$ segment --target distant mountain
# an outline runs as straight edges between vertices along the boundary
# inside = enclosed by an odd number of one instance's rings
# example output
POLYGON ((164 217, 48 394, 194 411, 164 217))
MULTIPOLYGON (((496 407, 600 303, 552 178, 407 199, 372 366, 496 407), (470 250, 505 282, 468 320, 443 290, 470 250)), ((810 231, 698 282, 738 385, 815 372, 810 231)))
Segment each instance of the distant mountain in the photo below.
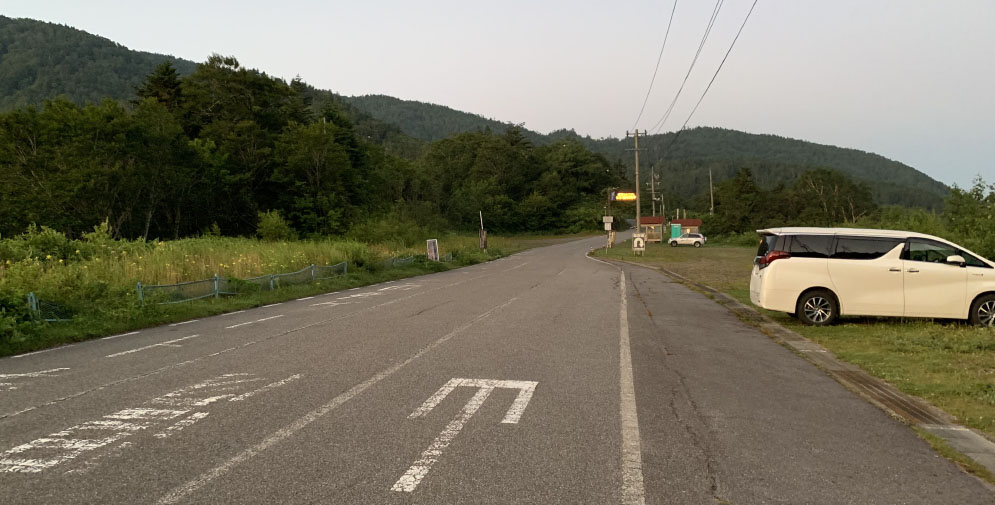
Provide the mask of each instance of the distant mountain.
POLYGON ((76 102, 97 102, 107 97, 120 100, 132 98, 136 87, 161 61, 170 60, 181 75, 189 74, 196 68, 195 63, 170 56, 131 50, 112 41, 67 26, 27 19, 16 19, 0 16, 0 110, 8 110, 63 95, 76 102))
MULTIPOLYGON (((946 185, 909 166, 873 153, 770 135, 754 134, 727 129, 702 127, 684 131, 674 143, 674 133, 651 135, 640 140, 641 160, 644 170, 656 165, 665 188, 678 201, 691 200, 707 188, 709 167, 716 182, 732 177, 741 166, 751 168, 762 186, 773 187, 778 183, 790 184, 800 174, 813 168, 831 168, 869 185, 878 203, 939 209, 949 191, 946 185)), ((513 125, 439 105, 401 99, 380 95, 341 98, 374 118, 397 125, 404 133, 421 140, 432 141, 461 132, 479 130, 502 131, 513 125)), ((559 130, 546 135, 521 128, 524 136, 534 142, 544 144, 567 139, 579 141, 590 149, 626 166, 631 175, 634 171, 631 139, 595 139, 580 136, 571 130, 559 130)))
MULTIPOLYGON (((488 129, 495 132, 502 132, 514 125, 474 114, 456 110, 446 106, 416 101, 403 100, 385 95, 366 95, 362 96, 341 97, 343 101, 382 121, 398 125, 407 135, 426 141, 433 141, 445 138, 457 133, 488 129)), ((543 135, 522 129, 524 135, 534 141, 543 141, 543 135)))
MULTIPOLYGON (((697 195, 707 189, 709 168, 716 181, 731 178, 740 167, 752 168, 760 185, 770 188, 780 183, 790 184, 802 173, 813 168, 830 168, 857 180, 867 183, 878 203, 939 209, 950 190, 946 185, 909 166, 873 153, 772 135, 753 134, 729 129, 700 127, 685 131, 674 141, 674 133, 651 135, 640 139, 641 167, 648 172, 651 166, 656 168, 666 188, 670 188, 676 196, 697 195)), ((632 139, 594 139, 578 136, 570 130, 550 133, 549 139, 575 139, 612 160, 619 160, 633 171, 632 139)))
MULTIPOLYGON (((718 128, 698 128, 683 132, 675 143, 673 133, 644 137, 640 144, 643 170, 656 167, 665 198, 678 205, 689 204, 707 189, 709 168, 716 182, 729 178, 742 166, 753 169, 757 182, 767 187, 791 183, 801 173, 815 167, 832 168, 869 185, 878 203, 939 208, 950 188, 909 166, 872 153, 770 135, 760 135, 718 128)), ((182 76, 194 71, 196 63, 160 54, 133 51, 109 40, 68 26, 26 19, 13 19, 0 16, 0 110, 8 110, 62 95, 79 103, 107 98, 124 101, 134 99, 134 88, 162 61, 171 60, 182 76)), ((430 142, 463 132, 481 130, 501 132, 514 125, 444 106, 377 95, 347 97, 305 86, 316 111, 331 102, 355 123, 359 135, 387 147, 388 152, 411 158, 418 155, 424 142, 430 142)), ((578 141, 633 173, 632 140, 583 137, 568 129, 546 135, 520 128, 522 135, 538 145, 569 139, 578 141)))

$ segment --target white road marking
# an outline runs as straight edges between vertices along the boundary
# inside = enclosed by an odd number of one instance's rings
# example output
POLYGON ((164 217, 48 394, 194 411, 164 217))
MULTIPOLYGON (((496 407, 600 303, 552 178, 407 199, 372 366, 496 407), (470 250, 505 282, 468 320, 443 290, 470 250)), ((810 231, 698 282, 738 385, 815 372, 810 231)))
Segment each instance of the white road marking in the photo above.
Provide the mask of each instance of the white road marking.
POLYGON ((444 450, 461 430, 465 424, 479 408, 493 390, 493 387, 481 387, 467 403, 457 417, 450 422, 440 434, 421 455, 420 459, 415 462, 409 469, 392 487, 391 491, 408 492, 413 492, 418 485, 434 464, 441 456, 444 450))
MULTIPOLYGON (((57 377, 59 376, 52 373, 65 370, 69 370, 69 368, 55 368, 34 372, 20 373, 0 374, 0 379, 36 378, 45 377, 57 377)), ((21 382, 0 382, 0 391, 12 391, 18 389, 25 384, 21 382)))
POLYGON ((138 352, 158 347, 182 347, 175 343, 198 337, 198 334, 188 336, 160 343, 150 345, 105 356, 107 358, 111 358, 138 352))
POLYGON ((221 317, 229 316, 246 312, 246 310, 241 310, 237 311, 223 314, 221 314, 221 317))
POLYGON ((317 306, 326 306, 331 307, 350 304, 350 302, 341 302, 333 301, 331 302, 323 302, 319 303, 311 304, 312 307, 317 306))
POLYGON ((262 392, 279 387, 299 379, 303 376, 300 374, 295 374, 283 380, 271 383, 256 390, 248 392, 238 396, 233 397, 229 399, 230 402, 241 401, 262 392))
POLYGON ((103 341, 104 340, 114 339, 126 336, 134 335, 140 333, 139 331, 134 331, 132 332, 116 335, 105 337, 103 337, 103 341))
POLYGON ((253 458, 269 448, 289 437, 384 379, 392 375, 402 368, 416 360, 492 314, 516 301, 518 297, 513 297, 501 305, 495 306, 423 348, 405 360, 377 373, 365 381, 358 384, 285 427, 276 431, 259 443, 242 451, 218 466, 175 488, 157 502, 158 505, 168 505, 177 503, 215 479, 227 473, 236 466, 253 458))
MULTIPOLYGON (((462 284, 497 275, 502 272, 496 272, 476 276, 439 286, 372 306, 361 308, 349 313, 342 314, 270 335, 234 346, 177 363, 164 366, 154 370, 137 375, 109 382, 58 398, 25 408, 21 410, 7 413, 0 413, 0 419, 4 419, 30 412, 43 407, 54 405, 61 402, 124 383, 141 379, 224 354, 276 338, 343 319, 357 316, 376 309, 441 290, 451 288, 462 284)), ((64 346, 34 352, 36 353, 47 352, 58 349, 68 348, 71 346, 64 346)), ((244 311, 237 311, 220 316, 233 315, 244 311)), ((13 357, 16 358, 33 354, 29 353, 13 357)))
POLYGON ((265 305, 259 308, 266 308, 275 306, 282 305, 282 302, 278 303, 276 303, 265 305))
POLYGON ((15 359, 17 358, 21 358, 32 355, 48 352, 61 348, 62 347, 52 347, 54 348, 40 350, 22 354, 11 357, 15 359))
MULTIPOLYGON (((123 409, 96 420, 86 422, 15 447, 0 453, 0 473, 36 473, 69 461, 145 430, 173 423, 152 436, 165 439, 207 417, 208 413, 198 409, 223 399, 235 397, 235 389, 244 390, 244 384, 264 380, 245 373, 233 373, 224 375, 168 393, 149 401, 150 406, 123 409), (168 408, 159 407, 165 404, 168 408)), ((122 443, 115 449, 94 456, 73 473, 85 472, 95 467, 97 460, 109 456, 116 456, 126 445, 122 443)), ((254 390, 253 394, 268 390, 290 382, 285 379, 254 390)))
POLYGON ((199 321, 199 319, 194 319, 196 320, 192 320, 175 323, 170 324, 167 326, 173 327, 188 324, 199 321))
POLYGON ((247 325, 283 317, 285 316, 281 314, 252 321, 245 322, 225 327, 227 329, 231 329, 247 325))
POLYGON ((194 412, 194 413, 171 426, 167 427, 165 431, 153 434, 153 436, 157 438, 166 438, 208 416, 209 412, 194 412))
POLYGON ((462 386, 479 388, 476 394, 470 399, 456 418, 452 420, 421 455, 419 459, 398 480, 392 487, 391 491, 406 492, 413 492, 431 468, 439 459, 444 451, 495 388, 503 388, 520 389, 519 394, 501 422, 513 424, 518 423, 534 392, 538 382, 528 381, 511 381, 501 380, 452 378, 418 408, 409 415, 409 419, 425 416, 447 397, 457 387, 462 386))
POLYGON ((620 272, 620 290, 621 294, 620 315, 620 404, 622 451, 622 505, 644 505, 645 501, 641 457, 641 446, 632 368, 627 313, 627 291, 624 272, 620 272))
POLYGON ((308 296, 310 297, 305 297, 297 299, 297 301, 301 301, 308 300, 315 298, 315 296, 308 296))
POLYGON ((22 373, 4 374, 0 374, 0 379, 18 378, 21 377, 25 378, 48 377, 56 377, 50 373, 65 370, 69 370, 69 368, 53 368, 55 369, 42 370, 42 371, 22 373))

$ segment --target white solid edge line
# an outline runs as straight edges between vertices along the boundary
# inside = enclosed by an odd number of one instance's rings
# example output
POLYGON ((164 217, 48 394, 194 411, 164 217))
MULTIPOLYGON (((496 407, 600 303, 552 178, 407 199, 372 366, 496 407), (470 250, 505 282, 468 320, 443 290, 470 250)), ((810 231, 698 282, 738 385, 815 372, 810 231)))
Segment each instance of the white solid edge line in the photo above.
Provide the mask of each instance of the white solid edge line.
POLYGON ((518 297, 513 297, 501 305, 495 306, 423 348, 405 360, 391 366, 335 397, 329 402, 308 413, 287 426, 273 433, 257 444, 244 450, 221 464, 182 485, 175 488, 156 502, 160 505, 169 505, 177 503, 213 480, 225 474, 238 465, 253 458, 275 444, 293 435, 305 427, 399 370, 495 312, 514 302, 518 297))
POLYGON ((631 357, 627 311, 625 272, 621 271, 620 289, 621 293, 620 318, 620 407, 622 450, 622 504, 627 505, 644 505, 645 501, 641 457, 641 447, 631 357))

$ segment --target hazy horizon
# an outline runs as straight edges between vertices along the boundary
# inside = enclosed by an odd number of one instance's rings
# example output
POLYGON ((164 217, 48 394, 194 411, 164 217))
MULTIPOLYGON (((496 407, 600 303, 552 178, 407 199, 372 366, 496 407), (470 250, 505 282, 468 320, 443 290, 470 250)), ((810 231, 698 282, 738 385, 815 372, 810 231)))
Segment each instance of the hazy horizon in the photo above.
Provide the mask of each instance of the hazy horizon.
MULTIPOLYGON (((213 53, 236 56, 242 64, 287 79, 299 75, 311 85, 348 96, 379 94, 441 105, 545 133, 566 128, 596 138, 621 137, 632 128, 649 86, 673 2, 638 2, 622 7, 590 2, 547 2, 537 5, 519 0, 498 5, 472 5, 447 0, 426 6, 397 2, 351 4, 293 1, 275 5, 251 0, 237 4, 179 1, 150 23, 146 6, 114 1, 77 2, 41 0, 8 4, 0 14, 68 25, 109 39, 131 49, 165 54, 200 62, 213 53)), ((995 61, 987 54, 995 44, 995 33, 986 26, 995 16, 995 3, 976 0, 940 4, 924 1, 843 1, 820 3, 760 0, 727 62, 687 127, 708 126, 779 136, 871 152, 913 167, 942 182, 968 188, 977 174, 995 183, 994 101, 988 96, 995 81, 995 61)), ((651 129, 675 96, 712 13, 713 2, 679 2, 654 87, 638 129, 651 129)), ((684 122, 723 57, 753 0, 724 1, 712 32, 663 132, 674 131, 684 122)))

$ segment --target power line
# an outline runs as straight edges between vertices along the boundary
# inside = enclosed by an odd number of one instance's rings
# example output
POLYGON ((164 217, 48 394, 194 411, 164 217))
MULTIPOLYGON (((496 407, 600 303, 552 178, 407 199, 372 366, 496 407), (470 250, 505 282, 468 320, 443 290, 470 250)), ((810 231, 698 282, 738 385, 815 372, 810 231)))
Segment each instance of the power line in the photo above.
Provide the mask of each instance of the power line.
POLYGON ((668 107, 667 111, 664 114, 650 129, 656 133, 660 131, 672 112, 675 105, 685 86, 712 29, 723 4, 725 0, 717 0, 710 19, 698 48, 686 74, 674 98, 668 107))
POLYGON ((670 148, 677 140, 682 132, 685 130, 686 126, 702 102, 705 96, 714 82, 731 52, 758 2, 758 0, 754 0, 748 13, 719 65, 698 101, 685 121, 680 129, 676 133, 674 137, 661 154, 661 159, 668 152, 670 148))
POLYGON ((664 37, 650 84, 639 113, 632 128, 635 130, 643 114, 649 98, 657 75, 664 50, 669 36, 669 32, 671 27, 678 0, 675 0, 664 37))

